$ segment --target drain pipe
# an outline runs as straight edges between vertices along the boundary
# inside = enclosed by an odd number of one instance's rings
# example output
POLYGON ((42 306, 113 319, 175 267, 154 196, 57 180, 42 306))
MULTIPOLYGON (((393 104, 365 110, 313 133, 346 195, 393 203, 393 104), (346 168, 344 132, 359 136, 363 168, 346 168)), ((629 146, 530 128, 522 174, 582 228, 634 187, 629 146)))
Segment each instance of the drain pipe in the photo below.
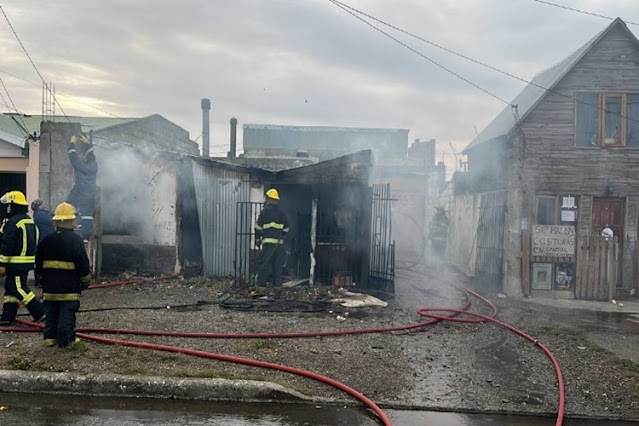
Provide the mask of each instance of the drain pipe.
POLYGON ((205 98, 201 99, 202 119, 202 135, 203 141, 202 156, 206 158, 210 158, 210 120, 209 116, 210 108, 211 104, 209 99, 205 98))

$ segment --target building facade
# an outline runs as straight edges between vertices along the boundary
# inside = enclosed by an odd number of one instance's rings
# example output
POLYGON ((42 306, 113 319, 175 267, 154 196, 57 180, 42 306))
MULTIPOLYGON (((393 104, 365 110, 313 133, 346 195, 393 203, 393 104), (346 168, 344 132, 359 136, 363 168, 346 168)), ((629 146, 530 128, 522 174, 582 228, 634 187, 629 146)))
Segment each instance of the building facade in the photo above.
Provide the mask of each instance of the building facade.
POLYGON ((545 297, 602 300, 636 289, 635 244, 637 237, 639 182, 636 167, 639 161, 639 42, 622 20, 616 19, 605 29, 563 61, 540 73, 463 151, 468 157, 468 172, 454 177, 457 200, 472 194, 474 201, 465 205, 479 205, 475 237, 467 242, 466 252, 476 251, 475 276, 494 281, 494 290, 503 291, 510 296, 532 295, 545 297), (614 236, 608 241, 600 241, 604 228, 611 229, 614 236))

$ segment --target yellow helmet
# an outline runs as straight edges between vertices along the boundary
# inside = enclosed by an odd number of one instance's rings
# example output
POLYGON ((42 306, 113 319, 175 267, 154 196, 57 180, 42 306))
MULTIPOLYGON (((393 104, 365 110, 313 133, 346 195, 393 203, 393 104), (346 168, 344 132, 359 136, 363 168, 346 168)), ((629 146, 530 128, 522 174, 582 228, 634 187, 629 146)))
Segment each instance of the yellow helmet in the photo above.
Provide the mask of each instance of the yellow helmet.
POLYGON ((53 218, 54 221, 58 221, 71 220, 76 219, 77 212, 74 206, 68 203, 64 202, 56 207, 53 218))
POLYGON ((270 189, 266 192, 266 196, 271 199, 276 200, 280 200, 278 192, 276 189, 270 189))
POLYGON ((11 191, 4 194, 0 199, 1 204, 14 204, 27 206, 29 205, 24 194, 20 191, 11 191))

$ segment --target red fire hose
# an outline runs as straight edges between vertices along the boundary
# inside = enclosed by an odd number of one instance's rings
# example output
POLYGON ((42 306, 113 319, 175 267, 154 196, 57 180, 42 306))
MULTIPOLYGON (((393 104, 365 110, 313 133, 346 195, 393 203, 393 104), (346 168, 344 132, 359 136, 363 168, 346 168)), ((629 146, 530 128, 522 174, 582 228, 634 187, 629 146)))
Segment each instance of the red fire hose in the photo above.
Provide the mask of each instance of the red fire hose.
MULTIPOLYGON (((466 294, 467 302, 460 308, 419 308, 418 314, 430 320, 418 323, 392 327, 313 332, 283 333, 259 333, 241 334, 177 332, 142 330, 87 328, 77 328, 78 336, 84 339, 102 343, 172 352, 229 362, 282 371, 306 377, 332 386, 348 394, 362 402, 376 414, 383 425, 391 426, 391 422, 384 412, 371 400, 359 392, 340 382, 322 375, 305 370, 261 361, 172 346, 112 339, 95 336, 85 333, 125 334, 134 335, 203 338, 304 338, 401 331, 416 329, 444 320, 466 323, 475 323, 488 321, 507 329, 532 342, 542 350, 551 361, 555 370, 559 386, 559 403, 556 426, 561 426, 563 422, 565 402, 564 397, 564 385, 561 370, 555 357, 548 348, 526 333, 508 324, 496 319, 497 309, 493 303, 474 291, 457 285, 452 285, 466 294), (466 310, 471 306, 469 295, 476 297, 487 305, 491 312, 487 315, 466 310), (441 313, 448 312, 450 315, 436 314, 441 313)), ((175 274, 158 277, 150 280, 143 279, 93 285, 89 288, 101 288, 174 278, 182 274, 175 274)), ((12 327, 0 327, 0 331, 25 332, 39 332, 43 326, 24 320, 17 320, 30 328, 12 327)))

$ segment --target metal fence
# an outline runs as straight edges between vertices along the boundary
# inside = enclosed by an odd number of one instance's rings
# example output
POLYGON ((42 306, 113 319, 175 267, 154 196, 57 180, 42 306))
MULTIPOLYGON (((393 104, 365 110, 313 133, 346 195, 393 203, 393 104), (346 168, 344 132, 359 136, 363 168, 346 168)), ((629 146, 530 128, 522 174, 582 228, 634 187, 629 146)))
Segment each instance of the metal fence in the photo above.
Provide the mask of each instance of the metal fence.
POLYGON ((373 185, 371 219, 371 242, 368 287, 374 289, 385 291, 390 293, 394 293, 395 263, 395 243, 392 239, 391 212, 391 203, 390 184, 378 184, 373 185))
POLYGON ((263 203, 255 202, 237 202, 236 207, 235 224, 236 222, 234 256, 233 267, 235 279, 242 283, 246 283, 255 278, 254 276, 257 270, 257 261, 259 250, 255 245, 255 231, 254 226, 263 208, 263 203))
POLYGON ((502 290, 503 274, 504 236, 504 232, 506 208, 506 191, 481 194, 480 212, 477 233, 476 280, 478 287, 485 291, 498 292, 502 290))

